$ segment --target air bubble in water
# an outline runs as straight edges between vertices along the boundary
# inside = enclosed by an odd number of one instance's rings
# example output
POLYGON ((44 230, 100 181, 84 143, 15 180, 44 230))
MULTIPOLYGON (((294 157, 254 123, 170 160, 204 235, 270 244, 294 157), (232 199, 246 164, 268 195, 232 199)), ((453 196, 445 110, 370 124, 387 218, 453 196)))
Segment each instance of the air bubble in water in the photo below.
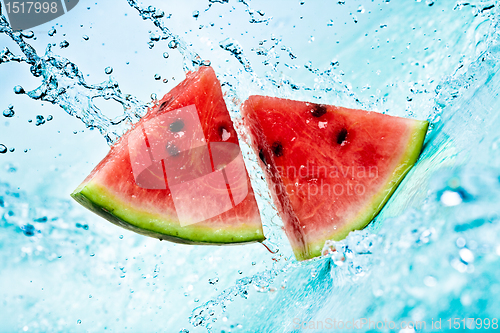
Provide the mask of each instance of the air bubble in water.
POLYGON ((6 146, 2 144, 0 144, 0 154, 5 154, 8 150, 6 146))
POLYGON ((105 73, 109 75, 110 74, 113 72, 113 68, 109 66, 105 68, 105 73))
POLYGON ((53 29, 51 29, 48 33, 48 35, 52 37, 53 36, 55 35, 57 31, 56 30, 54 27, 53 29))
POLYGON ((67 48, 69 46, 69 42, 67 40, 63 40, 60 44, 60 48, 67 48))
POLYGON ((169 58, 169 56, 168 52, 164 52, 163 55, 163 56, 165 59, 169 58))
POLYGON ((14 116, 15 115, 14 108, 13 110, 14 106, 13 105, 9 105, 9 106, 5 111, 4 109, 3 114, 4 116, 9 118, 14 116))
POLYGON ((161 75, 159 74, 155 74, 154 77, 155 80, 160 80, 161 79, 161 75))

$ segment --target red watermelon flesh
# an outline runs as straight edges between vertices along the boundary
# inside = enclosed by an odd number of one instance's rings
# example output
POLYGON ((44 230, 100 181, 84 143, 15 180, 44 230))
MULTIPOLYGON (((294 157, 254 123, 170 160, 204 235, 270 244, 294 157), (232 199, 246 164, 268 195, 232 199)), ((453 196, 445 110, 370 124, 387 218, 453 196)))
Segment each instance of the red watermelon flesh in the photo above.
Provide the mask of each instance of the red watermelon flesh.
POLYGON ((168 93, 130 130, 126 133, 111 148, 108 154, 74 192, 72 196, 81 204, 113 223, 142 234, 179 243, 196 244, 219 244, 252 242, 264 240, 260 216, 252 188, 244 164, 237 137, 224 101, 219 81, 211 67, 202 67, 195 72, 188 73, 186 79, 168 93))
POLYGON ((249 129, 253 148, 260 158, 275 203, 284 222, 285 230, 297 259, 302 260, 320 256, 325 240, 340 240, 346 237, 350 231, 363 228, 377 215, 419 156, 427 130, 428 122, 396 117, 360 110, 261 96, 251 96, 242 106, 244 120, 249 129))

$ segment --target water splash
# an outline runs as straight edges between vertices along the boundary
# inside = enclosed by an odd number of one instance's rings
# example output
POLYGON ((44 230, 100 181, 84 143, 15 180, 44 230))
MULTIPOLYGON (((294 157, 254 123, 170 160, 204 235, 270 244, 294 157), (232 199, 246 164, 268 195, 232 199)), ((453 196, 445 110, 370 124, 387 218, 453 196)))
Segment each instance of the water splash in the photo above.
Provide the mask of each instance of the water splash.
POLYGON ((42 82, 40 86, 26 93, 22 86, 16 86, 14 90, 16 94, 26 94, 32 99, 49 102, 60 106, 69 114, 78 118, 90 129, 98 129, 110 144, 119 138, 130 126, 144 115, 147 109, 145 104, 130 95, 122 93, 117 82, 111 77, 106 81, 99 84, 91 85, 86 82, 83 74, 74 63, 65 58, 53 53, 49 44, 43 56, 39 56, 34 48, 25 41, 21 33, 12 30, 4 16, 0 16, 0 31, 8 35, 21 49, 23 56, 14 55, 7 47, 1 53, 1 62, 13 61, 26 63, 31 65, 30 70, 33 76, 42 78, 42 82), (113 118, 108 117, 93 103, 96 98, 112 99, 120 103, 124 109, 123 114, 113 118))

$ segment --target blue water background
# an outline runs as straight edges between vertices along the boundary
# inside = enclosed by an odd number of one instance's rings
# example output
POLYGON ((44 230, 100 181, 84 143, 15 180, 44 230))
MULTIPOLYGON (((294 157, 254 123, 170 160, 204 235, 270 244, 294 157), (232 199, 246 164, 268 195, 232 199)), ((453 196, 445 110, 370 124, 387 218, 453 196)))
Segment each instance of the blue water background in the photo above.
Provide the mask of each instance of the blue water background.
MULTIPOLYGON (((156 6, 165 12, 164 24, 202 58, 210 60, 223 86, 227 103, 235 120, 239 118, 238 103, 255 93, 368 109, 389 114, 432 121, 422 156, 377 219, 364 231, 355 232, 342 242, 328 244, 336 252, 306 263, 295 262, 252 156, 246 160, 259 199, 269 246, 280 251, 274 255, 258 244, 228 247, 208 247, 177 245, 143 237, 111 225, 69 199, 69 194, 105 155, 109 147, 99 131, 90 129, 57 105, 13 93, 14 86, 22 85, 27 92, 39 86, 42 79, 32 76, 29 64, 13 62, 0 64, 0 111, 12 105, 15 115, 11 119, 0 115, 0 143, 15 151, 0 155, 0 330, 4 332, 128 332, 326 332, 335 330, 317 328, 329 318, 344 321, 369 317, 373 321, 426 321, 426 328, 402 331, 432 331, 431 323, 441 317, 444 332, 450 318, 500 318, 500 173, 499 64, 498 3, 493 1, 462 2, 450 1, 231 1, 153 1, 142 4, 156 6), (47 121, 36 127, 38 114, 47 121)), ((97 84, 109 79, 104 68, 112 66, 111 76, 119 83, 121 91, 149 103, 152 93, 160 97, 184 78, 184 62, 178 49, 169 48, 169 40, 154 41, 156 28, 124 0, 109 2, 82 1, 70 13, 34 29, 36 39, 24 39, 43 56, 48 43, 55 43, 52 51, 76 64, 89 84, 97 84), (53 27, 57 32, 51 37, 48 33, 53 27), (68 47, 59 46, 66 39, 68 47)), ((100 98, 94 101, 110 118, 123 113, 121 104, 100 98)), ((0 34, 0 44, 20 55, 18 46, 4 34, 0 34)), ((239 130, 244 145, 244 128, 239 130)))

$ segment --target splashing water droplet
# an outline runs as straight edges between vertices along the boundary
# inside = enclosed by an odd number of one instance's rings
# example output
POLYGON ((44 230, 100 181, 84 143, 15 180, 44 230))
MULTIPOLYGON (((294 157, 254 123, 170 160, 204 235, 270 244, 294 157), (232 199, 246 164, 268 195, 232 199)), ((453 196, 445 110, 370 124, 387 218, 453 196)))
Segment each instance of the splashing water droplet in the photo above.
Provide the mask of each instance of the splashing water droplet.
POLYGON ((113 72, 113 68, 109 66, 105 68, 105 73, 109 75, 110 74, 113 72))
POLYGON ((30 31, 25 32, 21 32, 21 35, 26 38, 29 39, 33 38, 34 36, 34 32, 30 30, 30 31))
POLYGON ((9 105, 9 107, 5 110, 3 111, 3 115, 8 118, 10 118, 14 116, 15 114, 14 107, 13 105, 9 105))
POLYGON ((194 10, 192 14, 194 18, 198 18, 200 13, 199 12, 198 10, 194 10))
POLYGON ((168 79, 164 78, 166 79, 163 79, 163 83, 168 83, 168 79))
POLYGON ((37 115, 36 118, 36 124, 34 125, 38 126, 43 125, 45 122, 45 120, 43 115, 37 115))
POLYGON ((168 45, 170 49, 176 49, 178 45, 176 41, 175 40, 171 40, 173 41, 170 41, 168 45))
POLYGON ((66 48, 69 46, 69 42, 67 40, 63 40, 59 45, 61 49, 66 48))
POLYGON ((160 36, 158 34, 154 33, 153 32, 150 36, 150 40, 154 42, 154 41, 158 41, 160 40, 160 36))
POLYGON ((52 37, 53 36, 55 35, 57 31, 56 30, 54 27, 53 29, 52 29, 48 31, 48 35, 52 37))
POLYGON ((83 35, 82 38, 86 41, 88 41, 89 40, 89 36, 85 35, 83 35))
POLYGON ((157 94, 156 93, 152 93, 150 96, 151 100, 157 100, 157 94))
POLYGON ((23 87, 19 85, 18 85, 14 87, 14 93, 17 94, 21 94, 25 93, 25 91, 23 87))
POLYGON ((161 79, 161 75, 157 73, 157 74, 154 75, 154 79, 156 80, 160 80, 161 79))
POLYGON ((77 320, 77 324, 79 325, 83 322, 80 320, 81 319, 77 320))
POLYGON ((0 144, 0 154, 5 154, 8 150, 6 146, 2 144, 0 144))
POLYGON ((168 52, 164 52, 163 55, 163 56, 165 59, 169 58, 169 53, 168 52))

